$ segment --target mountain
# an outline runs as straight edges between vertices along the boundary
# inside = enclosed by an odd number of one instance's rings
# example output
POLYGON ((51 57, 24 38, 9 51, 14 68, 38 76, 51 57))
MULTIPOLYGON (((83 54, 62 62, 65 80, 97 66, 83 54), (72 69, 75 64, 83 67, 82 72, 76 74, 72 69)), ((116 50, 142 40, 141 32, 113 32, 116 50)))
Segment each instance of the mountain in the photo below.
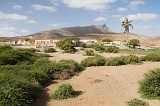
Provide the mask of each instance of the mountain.
POLYGON ((61 39, 67 37, 79 37, 81 39, 100 39, 107 38, 111 39, 115 41, 129 41, 131 39, 136 39, 140 40, 141 45, 148 46, 154 46, 158 45, 160 48, 160 36, 150 36, 138 35, 131 33, 116 33, 112 31, 104 24, 103 25, 99 25, 97 26, 93 25, 89 26, 85 26, 79 27, 81 26, 75 27, 61 28, 53 30, 43 31, 35 33, 30 35, 25 36, 13 37, 9 37, 11 38, 6 37, 0 38, 0 42, 14 41, 18 41, 19 39, 26 40, 24 39, 29 39, 33 41, 36 39, 61 39))
POLYGON ((92 34, 106 34, 115 33, 113 32, 104 24, 102 25, 95 26, 95 25, 80 27, 74 27, 62 28, 53 30, 45 31, 38 32, 28 36, 32 36, 34 38, 38 38, 38 39, 42 38, 45 39, 60 38, 72 36, 82 36, 92 34))

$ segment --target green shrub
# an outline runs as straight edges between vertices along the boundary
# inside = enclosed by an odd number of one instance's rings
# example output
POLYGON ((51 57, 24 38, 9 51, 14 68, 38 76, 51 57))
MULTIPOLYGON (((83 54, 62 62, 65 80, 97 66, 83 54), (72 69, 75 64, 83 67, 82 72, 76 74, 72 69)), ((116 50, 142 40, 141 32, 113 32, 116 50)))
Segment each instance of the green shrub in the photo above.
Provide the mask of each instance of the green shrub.
POLYGON ((47 57, 53 57, 48 54, 36 53, 34 54, 33 54, 36 58, 40 58, 47 57))
POLYGON ((52 75, 53 79, 67 79, 74 75, 78 73, 82 70, 84 69, 78 64, 78 63, 73 60, 60 60, 60 61, 55 64, 54 64, 53 68, 54 72, 53 70, 52 75))
POLYGON ((112 40, 108 38, 104 38, 106 39, 102 39, 102 42, 112 42, 112 40))
POLYGON ((84 58, 86 59, 82 60, 80 64, 84 67, 97 66, 104 66, 106 61, 106 59, 102 56, 97 55, 93 57, 84 58))
POLYGON ((149 103, 147 102, 145 102, 141 100, 134 98, 136 99, 133 99, 128 102, 127 101, 128 106, 149 106, 149 103))
POLYGON ((52 53, 57 51, 53 48, 47 48, 43 50, 45 51, 43 52, 48 53, 52 53))
POLYGON ((62 46, 61 49, 64 50, 65 53, 75 53, 76 51, 76 50, 73 44, 69 42, 65 42, 62 46))
POLYGON ((141 62, 138 56, 130 55, 128 56, 114 57, 108 58, 106 61, 106 65, 109 66, 117 66, 121 65, 134 64, 141 63, 141 62))
POLYGON ((0 52, 2 52, 8 50, 12 50, 13 48, 11 46, 7 45, 0 45, 0 52))
POLYGON ((38 83, 38 84, 43 85, 50 81, 51 81, 50 75, 49 75, 45 72, 38 70, 33 70, 32 73, 32 75, 34 78, 38 83))
POLYGON ((141 97, 149 99, 159 99, 160 101, 160 69, 153 69, 155 70, 151 70, 149 73, 145 74, 144 79, 140 80, 139 85, 139 92, 141 95, 141 97))
POLYGON ((29 82, 36 83, 37 83, 37 82, 33 76, 33 73, 30 71, 34 69, 35 68, 31 65, 0 65, 0 73, 3 72, 7 75, 13 74, 23 78, 29 81, 29 82))
POLYGON ((141 62, 138 56, 132 55, 128 55, 130 56, 124 56, 120 57, 123 58, 126 65, 127 64, 133 64, 140 63, 141 62))
POLYGON ((107 47, 105 51, 111 53, 118 53, 119 52, 119 48, 115 46, 111 46, 107 47))
POLYGON ((125 65, 125 62, 123 58, 121 57, 110 57, 112 58, 108 58, 106 61, 106 64, 104 65, 109 66, 114 66, 125 65))
POLYGON ((151 54, 146 55, 143 59, 145 61, 152 61, 153 62, 160 61, 160 55, 151 53, 151 54))
POLYGON ((79 46, 84 48, 88 48, 87 47, 86 43, 81 42, 79 46))
POLYGON ((67 83, 68 84, 63 84, 58 87, 52 95, 51 93, 51 97, 50 95, 51 99, 60 100, 70 98, 75 97, 73 89, 71 85, 67 83))
POLYGON ((75 49, 76 45, 77 47, 79 43, 79 38, 66 38, 64 39, 63 39, 60 41, 56 43, 56 46, 63 50, 64 50, 65 53, 74 53, 78 50, 75 49), (74 41, 74 42, 73 43, 73 41, 74 41))
POLYGON ((137 39, 132 39, 128 41, 128 45, 132 45, 135 50, 135 47, 140 45, 140 41, 137 39))
POLYGON ((93 50, 86 50, 85 52, 87 56, 94 56, 95 54, 93 50))
POLYGON ((35 60, 34 55, 33 57, 32 53, 24 51, 12 50, 6 50, 0 53, 0 65, 12 65, 24 63, 27 64, 32 64, 35 60))
POLYGON ((43 85, 50 81, 52 76, 52 72, 55 71, 53 69, 53 65, 56 63, 52 62, 46 58, 39 58, 41 59, 37 59, 37 60, 34 64, 34 68, 35 69, 31 70, 33 76, 37 82, 41 85, 43 85))
POLYGON ((105 51, 105 47, 101 45, 97 44, 96 44, 92 45, 92 46, 95 51, 104 52, 105 51))
POLYGON ((29 82, 23 78, 13 75, 8 75, 1 73, 0 76, 0 105, 3 106, 29 106, 36 97, 40 94, 41 90, 41 89, 38 85, 34 84, 33 84, 29 82))
POLYGON ((27 52, 34 53, 37 51, 39 51, 33 48, 18 48, 15 50, 23 51, 27 52))

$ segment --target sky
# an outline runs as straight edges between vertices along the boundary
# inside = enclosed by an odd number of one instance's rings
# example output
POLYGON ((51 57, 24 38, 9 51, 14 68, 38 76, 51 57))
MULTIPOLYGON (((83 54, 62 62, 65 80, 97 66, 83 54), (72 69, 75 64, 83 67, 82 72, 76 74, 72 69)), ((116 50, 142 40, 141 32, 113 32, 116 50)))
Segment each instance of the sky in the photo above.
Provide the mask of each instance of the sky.
POLYGON ((130 32, 141 35, 154 36, 160 36, 160 0, 0 0, 0 37, 5 37, 22 36, 32 34, 40 31, 49 30, 66 27, 82 26, 99 25, 106 24, 107 27, 114 32, 120 33, 124 31, 123 27, 121 25, 125 17, 132 21, 133 29, 130 29, 130 32))

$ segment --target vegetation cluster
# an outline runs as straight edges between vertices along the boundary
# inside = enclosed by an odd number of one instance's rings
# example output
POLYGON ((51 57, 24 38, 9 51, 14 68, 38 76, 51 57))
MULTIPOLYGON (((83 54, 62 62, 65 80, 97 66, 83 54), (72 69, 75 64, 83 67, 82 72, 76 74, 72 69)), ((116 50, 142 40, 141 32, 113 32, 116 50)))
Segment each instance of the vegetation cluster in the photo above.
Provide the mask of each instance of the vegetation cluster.
POLYGON ((72 87, 69 83, 65 83, 59 86, 58 87, 54 92, 55 93, 51 94, 50 98, 52 99, 59 100, 70 98, 75 97, 75 95, 74 91, 72 87))
POLYGON ((31 49, 16 49, 9 46, 3 45, 5 46, 0 46, 0 97, 0 104, 1 106, 5 106, 6 104, 9 106, 28 106, 32 103, 35 98, 41 94, 42 94, 43 89, 43 85, 47 84, 49 82, 53 79, 65 79, 69 78, 75 74, 76 74, 82 70, 81 66, 76 62, 72 60, 62 60, 57 62, 55 61, 53 62, 48 60, 47 55, 39 54, 40 53, 35 53, 35 50, 31 49))
POLYGON ((154 69, 144 75, 144 79, 140 80, 139 85, 139 93, 140 93, 142 98, 151 99, 156 99, 160 100, 160 69, 158 68, 156 69, 154 69))
POLYGON ((48 53, 52 53, 57 51, 53 48, 47 48, 43 50, 45 51, 43 52, 48 53))
POLYGON ((128 102, 127 101, 128 106, 149 106, 149 103, 136 98, 133 99, 128 102))

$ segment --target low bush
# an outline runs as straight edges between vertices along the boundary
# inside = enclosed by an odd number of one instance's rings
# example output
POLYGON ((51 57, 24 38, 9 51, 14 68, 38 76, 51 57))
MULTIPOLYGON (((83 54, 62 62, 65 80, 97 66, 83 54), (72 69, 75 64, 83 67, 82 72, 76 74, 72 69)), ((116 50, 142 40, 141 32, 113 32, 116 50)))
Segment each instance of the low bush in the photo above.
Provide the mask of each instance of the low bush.
POLYGON ((43 50, 45 51, 43 52, 48 53, 52 53, 57 51, 53 48, 47 48, 43 50))
POLYGON ((52 77, 52 72, 54 71, 53 68, 54 64, 57 64, 54 62, 52 62, 46 58, 39 58, 41 59, 36 59, 38 60, 34 63, 34 67, 32 71, 31 69, 32 75, 35 79, 40 85, 43 85, 50 81, 52 77))
POLYGON ((130 40, 129 40, 127 44, 128 44, 129 48, 130 46, 131 45, 135 50, 136 46, 139 46, 140 45, 140 41, 137 39, 132 39, 130 40))
POLYGON ((54 79, 67 79, 76 74, 77 74, 82 70, 84 69, 78 64, 78 63, 73 60, 61 60, 55 64, 54 65, 52 69, 53 70, 54 70, 52 73, 53 80, 54 79))
POLYGON ((62 51, 63 49, 65 53, 75 53, 76 51, 76 50, 73 44, 69 42, 65 42, 63 46, 61 47, 62 51))
POLYGON ((138 56, 132 55, 130 55, 128 56, 114 57, 108 58, 106 61, 106 65, 109 66, 117 66, 121 65, 134 64, 141 63, 141 62, 138 56))
POLYGON ((87 47, 86 43, 81 42, 79 46, 84 48, 88 48, 87 47))
POLYGON ((1 73, 0 76, 0 105, 3 106, 29 106, 35 98, 39 95, 41 91, 41 87, 35 84, 33 84, 29 82, 23 78, 19 77, 20 76, 11 75, 7 75, 3 73, 1 73))
POLYGON ((76 45, 77 47, 79 43, 79 38, 66 38, 64 39, 63 39, 60 41, 56 43, 56 46, 63 50, 64 50, 65 53, 74 53, 78 50, 75 49, 76 45))
POLYGON ((152 54, 146 54, 148 55, 144 56, 142 60, 146 61, 150 61, 155 62, 160 61, 160 55, 151 53, 152 54))
POLYGON ((123 58, 126 65, 127 64, 134 64, 141 63, 140 58, 138 56, 132 55, 128 55, 130 56, 124 56, 120 57, 123 58))
POLYGON ((160 101, 160 69, 156 69, 152 70, 148 73, 144 75, 144 79, 140 80, 139 85, 139 92, 141 95, 141 97, 148 99, 159 99, 160 101))
POLYGON ((0 53, 0 65, 12 65, 24 63, 23 64, 25 63, 26 64, 32 64, 35 60, 35 59, 32 53, 24 51, 14 50, 6 50, 0 53))
POLYGON ((97 55, 93 57, 84 58, 86 59, 82 60, 80 64, 84 67, 97 66, 104 66, 106 61, 105 57, 98 55, 97 55))
POLYGON ((124 62, 123 58, 119 57, 112 57, 110 58, 109 58, 106 60, 106 64, 104 65, 109 66, 114 66, 125 65, 125 60, 124 62))
POLYGON ((85 53, 85 55, 90 56, 94 56, 95 54, 93 50, 86 50, 85 53))
POLYGON ((119 48, 115 46, 110 46, 106 48, 105 51, 111 53, 118 53, 119 52, 119 48))
POLYGON ((12 50, 13 48, 11 46, 7 45, 0 45, 0 52, 2 52, 8 50, 12 50))
POLYGON ((149 103, 135 98, 136 99, 133 99, 128 102, 127 101, 128 106, 149 106, 149 103))
POLYGON ((112 42, 112 40, 108 38, 104 38, 106 39, 102 39, 102 42, 112 42))
POLYGON ((101 45, 97 44, 93 44, 92 47, 95 51, 104 52, 105 51, 105 47, 101 45))
POLYGON ((58 87, 53 94, 52 93, 50 97, 52 98, 50 99, 61 100, 69 98, 75 97, 74 92, 72 87, 68 82, 67 84, 63 84, 59 86, 58 87))
POLYGON ((37 51, 39 51, 33 48, 17 48, 16 50, 29 52, 34 53, 37 51))

